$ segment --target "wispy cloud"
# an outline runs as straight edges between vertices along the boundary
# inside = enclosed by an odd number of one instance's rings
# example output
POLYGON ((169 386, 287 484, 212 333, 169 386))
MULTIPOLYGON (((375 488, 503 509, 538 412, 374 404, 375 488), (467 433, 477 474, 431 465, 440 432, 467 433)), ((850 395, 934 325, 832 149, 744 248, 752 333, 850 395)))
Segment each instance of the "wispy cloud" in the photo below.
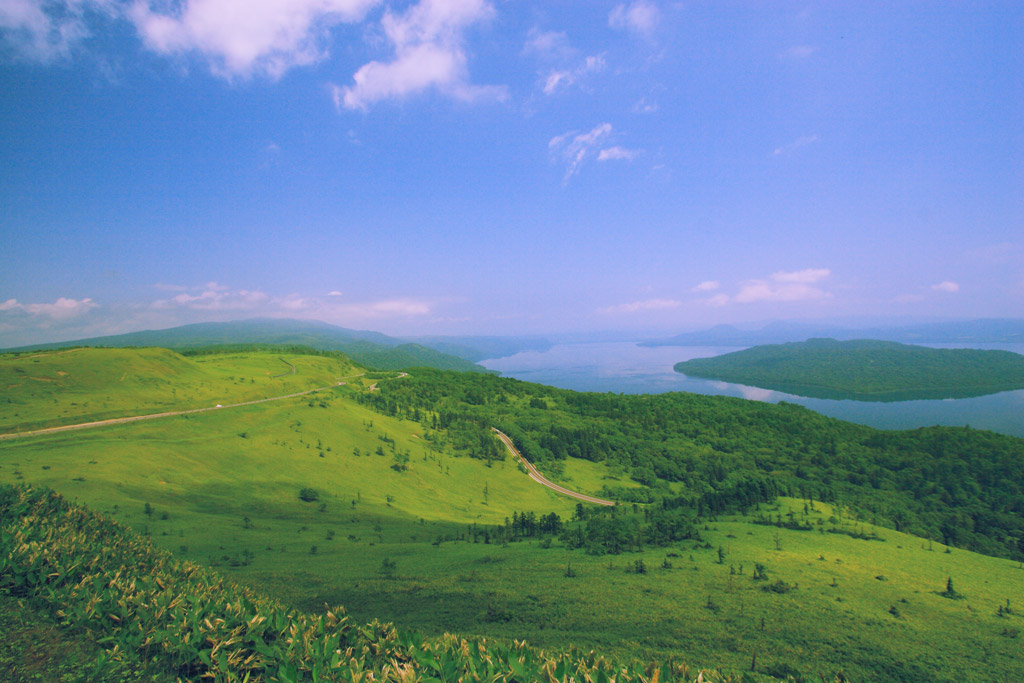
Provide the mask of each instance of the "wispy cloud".
POLYGON ((50 0, 44 3, 37 0, 1 0, 0 5, 0 37, 22 57, 36 61, 48 62, 69 57, 86 40, 93 34, 92 24, 94 20, 116 15, 120 10, 120 4, 114 0, 50 0))
POLYGON ((644 150, 634 149, 629 149, 618 146, 613 146, 600 151, 597 158, 598 161, 623 160, 631 161, 642 154, 644 150))
POLYGON ((201 311, 252 311, 258 309, 270 302, 271 297, 260 290, 233 290, 214 283, 209 283, 202 290, 196 293, 182 292, 170 298, 154 301, 151 305, 152 309, 161 310, 183 308, 201 311))
POLYGON ((647 114, 656 112, 659 108, 657 102, 648 100, 645 96, 633 104, 632 111, 635 113, 647 114))
POLYGON ((602 123, 585 133, 570 132, 553 138, 549 141, 548 147, 552 154, 566 163, 567 167, 563 182, 567 182, 575 174, 586 159, 595 156, 595 152, 611 134, 613 129, 611 123, 602 123))
POLYGON ((937 291, 947 293, 955 293, 960 290, 960 286, 958 283, 951 281, 945 281, 931 286, 931 289, 937 291))
POLYGON ((52 303, 22 303, 13 298, 0 303, 0 313, 18 313, 49 318, 56 320, 64 320, 81 316, 100 306, 90 298, 78 299, 61 297, 52 303))
POLYGON ((573 69, 553 70, 548 73, 544 80, 543 91, 546 95, 551 95, 576 83, 590 74, 601 72, 605 69, 606 63, 604 55, 587 56, 580 65, 573 69))
POLYGON ((330 27, 343 22, 359 22, 379 0, 188 0, 176 5, 148 0, 140 0, 129 5, 128 15, 148 48, 158 53, 167 55, 195 53, 206 59, 214 72, 226 78, 259 74, 277 78, 290 68, 317 62, 327 54, 326 36, 330 27))
POLYGON ((830 294, 817 285, 831 274, 829 269, 806 269, 799 271, 774 273, 766 279, 757 279, 743 282, 733 300, 738 303, 769 302, 785 302, 802 301, 829 298, 830 294))
POLYGON ((819 142, 819 137, 816 133, 812 135, 800 137, 786 145, 775 148, 773 154, 777 156, 791 153, 799 149, 819 142))
MULTIPOLYGON (((746 280, 739 283, 735 294, 731 295, 721 292, 700 300, 699 302, 713 307, 720 307, 732 304, 741 304, 775 302, 791 302, 821 300, 831 298, 832 294, 822 287, 822 282, 831 275, 831 270, 822 268, 811 268, 795 271, 778 271, 764 278, 746 280)), ((704 281, 690 290, 699 293, 706 293, 719 290, 721 286, 718 281, 704 281)))
POLYGON ((400 297, 366 301, 348 301, 339 290, 332 291, 323 296, 305 296, 298 294, 272 295, 258 289, 234 289, 216 282, 211 282, 199 287, 191 288, 172 297, 154 301, 149 304, 150 309, 163 312, 184 311, 227 314, 238 313, 275 317, 293 317, 314 318, 340 324, 400 317, 429 315, 434 308, 434 302, 420 298, 400 297))
POLYGON ((681 306, 682 302, 672 299, 664 299, 657 298, 615 305, 597 309, 598 313, 607 315, 616 314, 624 314, 675 308, 681 306))
POLYGON ((500 101, 508 98, 507 88, 503 86, 478 86, 470 83, 465 52, 463 48, 463 33, 470 26, 490 19, 495 14, 492 6, 484 0, 422 0, 400 15, 387 11, 381 21, 383 31, 394 51, 394 58, 388 62, 372 61, 357 69, 351 86, 333 88, 334 101, 338 109, 367 110, 369 106, 386 99, 396 99, 433 89, 461 101, 500 101))
POLYGON ((559 59, 566 60, 576 54, 576 50, 571 45, 566 33, 555 31, 543 31, 534 26, 529 32, 522 51, 523 55, 530 55, 548 59, 559 59))
POLYGON ((659 24, 660 18, 660 11, 655 4, 646 0, 637 0, 631 3, 618 5, 610 12, 608 22, 610 27, 619 30, 626 30, 645 37, 650 37, 659 24))

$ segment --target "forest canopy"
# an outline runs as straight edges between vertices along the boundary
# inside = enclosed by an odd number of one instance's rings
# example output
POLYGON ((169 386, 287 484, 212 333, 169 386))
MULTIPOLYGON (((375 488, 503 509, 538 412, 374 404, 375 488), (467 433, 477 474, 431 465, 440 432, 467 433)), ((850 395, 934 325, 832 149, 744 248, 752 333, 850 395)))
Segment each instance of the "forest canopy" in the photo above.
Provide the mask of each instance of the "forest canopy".
POLYGON ((604 495, 630 502, 663 502, 714 512, 756 503, 767 486, 771 493, 845 504, 860 512, 867 520, 956 546, 1003 557, 1024 559, 1024 439, 963 427, 933 427, 902 431, 885 431, 829 418, 792 403, 773 404, 697 394, 626 395, 574 392, 505 378, 422 369, 398 381, 381 382, 378 390, 360 399, 381 412, 415 419, 428 428, 457 424, 465 454, 491 459, 495 451, 483 446, 495 426, 511 437, 522 454, 547 473, 557 475, 565 458, 582 458, 625 471, 645 489, 604 491, 604 495))
POLYGON ((686 375, 760 387, 808 397, 870 401, 892 401, 922 399, 962 398, 1024 388, 1024 355, 1007 351, 970 349, 940 349, 875 340, 837 341, 833 339, 812 339, 804 342, 764 345, 714 357, 693 359, 675 364, 675 370, 686 375))

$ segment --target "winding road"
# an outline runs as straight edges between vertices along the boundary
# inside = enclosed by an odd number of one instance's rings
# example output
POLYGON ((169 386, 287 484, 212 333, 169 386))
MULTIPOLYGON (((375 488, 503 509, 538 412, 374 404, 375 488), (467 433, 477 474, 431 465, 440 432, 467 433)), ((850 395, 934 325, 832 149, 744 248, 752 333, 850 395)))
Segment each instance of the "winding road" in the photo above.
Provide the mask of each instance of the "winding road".
POLYGON ((511 439, 505 434, 496 428, 491 428, 513 456, 519 459, 526 468, 531 479, 557 492, 585 502, 606 506, 616 506, 615 502, 572 491, 550 481, 539 472, 534 465, 525 459, 515 447, 511 439))
MULTIPOLYGON (((333 385, 325 386, 285 395, 216 406, 117 418, 46 428, 28 431, 0 434, 0 441, 120 424, 194 414, 253 405, 303 396, 346 384, 343 380, 361 376, 342 377, 333 385)), ((521 461, 531 479, 556 492, 582 501, 605 506, 615 506, 615 502, 572 491, 552 482, 543 476, 515 447, 511 439, 501 431, 493 427, 491 428, 513 456, 521 461)), ((279 376, 295 374, 295 366, 282 359, 291 368, 291 372, 279 376)), ((398 379, 408 376, 408 373, 400 372, 393 379, 398 379)), ((371 392, 377 390, 377 381, 368 388, 371 392)))

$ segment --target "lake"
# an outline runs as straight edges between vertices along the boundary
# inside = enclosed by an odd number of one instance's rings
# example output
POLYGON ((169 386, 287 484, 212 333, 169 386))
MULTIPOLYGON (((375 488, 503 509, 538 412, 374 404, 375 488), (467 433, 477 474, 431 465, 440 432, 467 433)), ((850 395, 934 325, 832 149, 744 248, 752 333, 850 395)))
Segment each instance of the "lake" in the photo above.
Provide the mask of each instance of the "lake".
MULTIPOLYGON (((682 391, 712 395, 722 395, 769 402, 787 401, 805 406, 822 414, 883 429, 905 429, 931 425, 969 426, 1024 437, 1024 389, 965 399, 917 400, 885 403, 807 398, 770 390, 719 381, 688 377, 672 370, 675 363, 695 358, 719 355, 736 351, 743 347, 642 347, 633 342, 559 344, 544 352, 530 351, 503 358, 481 361, 480 365, 499 371, 505 376, 571 390, 636 394, 682 391)), ((1024 344, 974 344, 970 348, 1000 349, 1024 354, 1024 344)), ((952 348, 957 345, 939 345, 935 348, 952 348)))

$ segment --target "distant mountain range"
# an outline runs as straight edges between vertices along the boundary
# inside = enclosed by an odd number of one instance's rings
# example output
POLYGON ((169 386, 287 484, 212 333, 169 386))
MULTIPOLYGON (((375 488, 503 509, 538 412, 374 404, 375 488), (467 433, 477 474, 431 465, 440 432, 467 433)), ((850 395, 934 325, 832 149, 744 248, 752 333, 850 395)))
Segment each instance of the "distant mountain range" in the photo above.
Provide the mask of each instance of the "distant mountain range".
POLYGON ((229 322, 200 323, 159 330, 152 330, 13 348, 6 351, 44 350, 77 346, 134 347, 159 347, 177 349, 230 344, 300 345, 317 349, 343 352, 358 363, 374 368, 387 370, 421 366, 460 371, 492 372, 476 364, 479 360, 513 354, 521 350, 550 348, 550 343, 541 338, 485 337, 424 337, 411 340, 392 337, 378 332, 353 330, 315 321, 263 318, 229 322))
POLYGON ((1024 343, 1024 319, 980 319, 968 321, 931 323, 888 327, 854 328, 824 323, 820 324, 784 321, 771 323, 758 330, 743 330, 730 325, 719 325, 706 330, 680 334, 673 337, 642 342, 642 346, 749 346, 795 342, 826 337, 839 340, 870 339, 920 344, 995 343, 1024 343))

